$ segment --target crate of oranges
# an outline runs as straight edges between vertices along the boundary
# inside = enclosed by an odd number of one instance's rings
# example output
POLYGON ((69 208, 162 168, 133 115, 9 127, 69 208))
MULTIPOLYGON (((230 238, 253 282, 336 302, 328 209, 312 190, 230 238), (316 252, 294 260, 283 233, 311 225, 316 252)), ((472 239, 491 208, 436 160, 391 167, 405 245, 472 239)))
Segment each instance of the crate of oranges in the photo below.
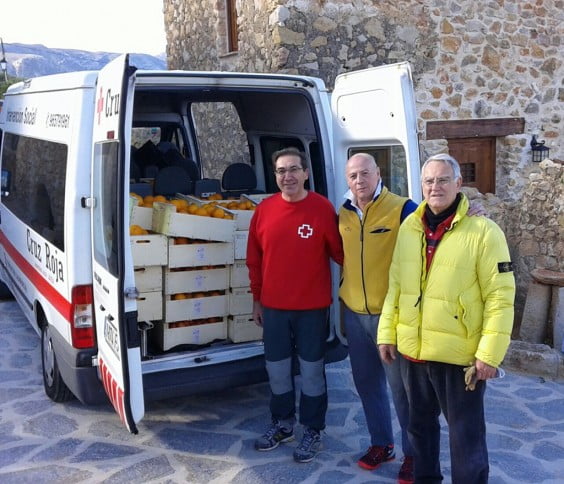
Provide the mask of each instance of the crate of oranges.
POLYGON ((223 317, 227 315, 227 300, 226 291, 217 290, 215 291, 205 291, 186 293, 179 293, 165 296, 165 307, 164 322, 173 322, 214 317, 223 317))
POLYGON ((152 230, 169 236, 225 242, 232 242, 235 228, 234 216, 222 207, 214 203, 206 203, 199 205, 184 198, 179 197, 165 202, 157 201, 153 202, 152 225, 152 230))
POLYGON ((227 323, 225 317, 215 317, 213 318, 205 318, 194 320, 185 320, 169 323, 158 323, 154 331, 157 343, 163 351, 182 345, 201 345, 208 344, 216 340, 225 340, 227 337, 227 323))
POLYGON ((152 212, 153 196, 142 197, 136 193, 132 192, 130 194, 130 225, 136 225, 148 230, 152 230, 152 212))
POLYGON ((227 290, 229 282, 229 271, 227 267, 215 266, 206 266, 204 267, 196 267, 178 268, 174 269, 166 268, 164 272, 164 292, 168 295, 184 292, 191 293, 203 292, 217 290, 227 290))
POLYGON ((213 242, 183 237, 169 237, 168 260, 168 268, 194 267, 226 265, 232 264, 234 260, 234 255, 233 242, 213 242))
POLYGON ((199 198, 191 196, 186 196, 187 199, 199 206, 211 204, 222 208, 232 215, 235 221, 235 230, 249 230, 250 222, 257 204, 252 200, 242 196, 238 199, 226 199, 224 200, 221 194, 216 193, 204 198, 199 198))
POLYGON ((168 258, 168 242, 167 237, 161 234, 153 234, 139 225, 130 225, 130 238, 132 255, 134 267, 157 266, 163 266, 167 264, 168 258))

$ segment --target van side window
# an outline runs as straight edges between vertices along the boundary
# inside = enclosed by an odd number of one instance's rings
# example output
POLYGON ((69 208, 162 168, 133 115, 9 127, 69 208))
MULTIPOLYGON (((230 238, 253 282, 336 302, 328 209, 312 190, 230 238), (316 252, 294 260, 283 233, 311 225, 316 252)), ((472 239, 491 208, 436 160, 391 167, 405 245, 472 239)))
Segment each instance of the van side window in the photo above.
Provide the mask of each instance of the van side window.
POLYGON ((356 147, 348 149, 348 157, 360 152, 369 153, 374 157, 380 169, 381 177, 385 186, 393 193, 403 196, 408 196, 409 193, 408 188, 407 159, 404 147, 398 144, 394 146, 372 146, 356 147))
POLYGON ((246 133, 243 128, 235 104, 228 102, 198 102, 191 104, 191 111, 202 169, 203 178, 221 180, 223 173, 228 166, 234 163, 243 163, 250 164, 251 157, 246 133))
POLYGON ((61 250, 64 250, 64 211, 66 174, 68 147, 64 144, 7 133, 5 133, 2 163, 3 176, 9 178, 10 184, 9 190, 2 194, 2 200, 6 207, 23 222, 61 250))
POLYGON ((96 261, 113 275, 118 276, 118 239, 119 233, 117 227, 118 222, 117 183, 117 164, 119 143, 114 141, 94 144, 93 179, 93 195, 96 201, 92 214, 93 218, 93 250, 96 261))

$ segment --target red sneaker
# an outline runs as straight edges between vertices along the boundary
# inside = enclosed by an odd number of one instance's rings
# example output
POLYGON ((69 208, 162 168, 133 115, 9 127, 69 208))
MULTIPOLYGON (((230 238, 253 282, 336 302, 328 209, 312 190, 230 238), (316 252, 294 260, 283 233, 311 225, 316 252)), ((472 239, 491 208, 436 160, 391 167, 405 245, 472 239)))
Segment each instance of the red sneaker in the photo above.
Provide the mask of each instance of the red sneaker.
POLYGON ((368 450, 366 454, 359 459, 358 464, 361 468, 368 470, 373 470, 379 467, 382 463, 390 461, 395 458, 394 445, 393 444, 385 446, 371 446, 368 450))
POLYGON ((414 482, 413 460, 413 456, 405 456, 402 465, 398 474, 398 484, 413 484, 414 482))

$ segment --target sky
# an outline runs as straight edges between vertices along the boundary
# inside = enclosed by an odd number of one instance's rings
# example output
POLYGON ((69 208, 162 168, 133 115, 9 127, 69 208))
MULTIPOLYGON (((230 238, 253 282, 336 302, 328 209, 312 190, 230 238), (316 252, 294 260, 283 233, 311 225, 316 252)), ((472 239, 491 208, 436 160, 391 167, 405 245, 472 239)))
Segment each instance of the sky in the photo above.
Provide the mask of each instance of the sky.
POLYGON ((166 48, 166 41, 164 29, 163 0, 4 0, 0 17, 0 36, 4 43, 42 44, 51 48, 59 48, 121 53, 142 53, 154 55, 164 53, 166 48))

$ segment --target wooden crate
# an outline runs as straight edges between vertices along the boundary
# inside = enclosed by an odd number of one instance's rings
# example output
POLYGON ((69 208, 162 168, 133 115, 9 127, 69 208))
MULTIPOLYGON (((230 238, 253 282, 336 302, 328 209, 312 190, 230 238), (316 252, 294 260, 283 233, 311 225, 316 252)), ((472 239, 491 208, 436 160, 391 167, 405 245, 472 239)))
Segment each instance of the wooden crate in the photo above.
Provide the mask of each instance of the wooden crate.
POLYGON ((185 344, 194 345, 200 345, 207 344, 215 340, 225 340, 227 337, 227 323, 225 319, 220 322, 208 323, 182 327, 172 327, 167 323, 158 323, 152 332, 160 348, 165 351, 177 346, 185 344))
POLYGON ((232 288, 230 291, 229 296, 228 313, 231 315, 238 315, 249 314, 253 312, 253 297, 249 287, 244 287, 242 288, 232 288))
POLYGON ((137 319, 140 321, 155 321, 162 320, 163 314, 163 296, 161 291, 156 291, 152 292, 141 292, 137 298, 137 308, 138 314, 137 319))
POLYGON ((249 230, 245 230, 243 231, 235 231, 233 240, 234 244, 234 259, 246 259, 246 256, 249 230))
POLYGON ((228 289, 229 279, 229 271, 226 266, 225 268, 219 268, 196 270, 171 271, 166 269, 164 275, 164 293, 168 295, 180 293, 189 293, 206 291, 223 290, 228 289))
POLYGON ((250 282, 248 269, 245 259, 240 259, 238 260, 234 260, 233 264, 229 266, 230 273, 229 282, 229 286, 233 288, 246 287, 250 286, 250 282))
POLYGON ((179 245, 175 245, 173 239, 169 239, 168 260, 168 268, 212 266, 233 264, 234 256, 233 242, 217 242, 179 245))
POLYGON ((232 242, 236 223, 232 220, 177 213, 175 205, 157 202, 153 206, 152 231, 171 236, 184 237, 203 240, 208 240, 224 242, 232 242))
POLYGON ((159 266, 163 266, 167 264, 168 258, 168 241, 166 236, 159 234, 151 234, 145 235, 130 236, 132 256, 134 267, 159 266))
POLYGON ((246 315, 241 315, 229 317, 228 322, 228 338, 234 343, 262 340, 263 335, 263 331, 262 327, 256 325, 252 317, 252 314, 244 314, 246 315))
POLYGON ((170 299, 165 296, 165 313, 163 318, 165 322, 171 322, 187 320, 191 320, 214 317, 223 317, 227 315, 228 296, 211 296, 198 298, 175 300, 170 299))
POLYGON ((163 285, 163 271, 162 266, 147 266, 145 267, 136 267, 134 270, 135 283, 136 287, 139 292, 147 292, 162 291, 163 285))

